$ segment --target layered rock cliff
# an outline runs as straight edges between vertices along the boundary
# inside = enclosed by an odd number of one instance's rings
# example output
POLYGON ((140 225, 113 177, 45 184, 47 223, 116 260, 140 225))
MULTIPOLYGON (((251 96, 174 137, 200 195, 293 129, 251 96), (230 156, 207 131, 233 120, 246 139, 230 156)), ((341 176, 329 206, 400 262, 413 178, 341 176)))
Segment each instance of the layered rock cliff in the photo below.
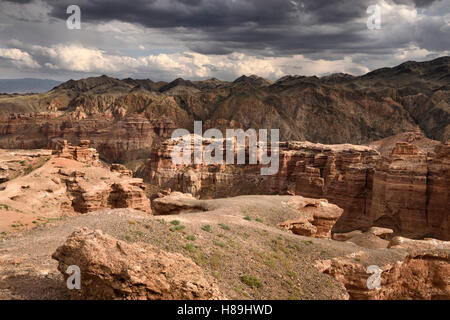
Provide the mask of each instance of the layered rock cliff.
POLYGON ((438 145, 433 153, 425 154, 415 147, 406 143, 398 143, 389 157, 384 157, 378 164, 374 176, 371 206, 369 212, 372 220, 379 225, 390 227, 397 231, 402 229, 402 234, 411 237, 424 237, 429 236, 447 240, 450 239, 449 216, 448 207, 450 203, 448 194, 450 185, 449 171, 450 167, 450 145, 446 144, 438 145))
POLYGON ((324 145, 305 142, 280 142, 280 163, 278 172, 274 175, 262 176, 260 170, 262 165, 236 165, 174 164, 171 155, 177 142, 169 139, 160 148, 155 148, 150 159, 137 174, 148 182, 161 188, 189 193, 202 198, 216 198, 247 194, 296 194, 313 198, 324 198, 344 209, 344 212, 334 227, 334 232, 346 232, 358 229, 366 230, 373 226, 392 228, 396 234, 414 238, 433 237, 446 240, 450 238, 448 205, 450 145, 437 143, 433 153, 420 149, 412 142, 398 142, 388 155, 382 155, 374 147, 349 145, 324 145))
POLYGON ((125 162, 136 159, 149 157, 151 148, 154 144, 158 144, 160 140, 169 137, 176 125, 169 119, 150 120, 143 116, 128 116, 124 118, 115 118, 111 116, 101 114, 78 118, 73 114, 68 115, 59 113, 47 112, 43 113, 15 114, 0 119, 0 148, 9 149, 13 148, 20 149, 54 148, 65 140, 72 144, 77 144, 83 140, 90 140, 92 147, 98 150, 101 158, 109 162, 125 162))
POLYGON ((448 250, 436 250, 432 251, 419 253, 411 253, 404 258, 396 261, 391 261, 381 266, 377 266, 380 270, 380 285, 378 289, 374 288, 369 288, 368 283, 369 277, 378 276, 370 274, 370 269, 365 265, 357 261, 356 256, 350 257, 335 258, 325 261, 318 261, 318 266, 321 271, 333 277, 342 283, 345 287, 350 296, 350 299, 361 300, 446 300, 450 299, 450 256, 448 250))

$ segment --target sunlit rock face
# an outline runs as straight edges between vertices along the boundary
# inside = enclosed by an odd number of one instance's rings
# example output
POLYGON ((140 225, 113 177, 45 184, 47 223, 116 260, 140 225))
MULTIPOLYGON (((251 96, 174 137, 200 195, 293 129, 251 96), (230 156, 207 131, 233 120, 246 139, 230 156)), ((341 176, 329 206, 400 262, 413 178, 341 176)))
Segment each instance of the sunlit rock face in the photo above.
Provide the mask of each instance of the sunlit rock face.
POLYGON ((334 258, 330 260, 322 260, 317 262, 317 267, 323 272, 333 277, 344 285, 351 299, 356 300, 442 300, 450 299, 450 255, 448 250, 438 250, 433 252, 413 253, 408 255, 402 259, 398 259, 379 266, 381 272, 379 290, 369 288, 367 283, 371 274, 367 272, 368 266, 364 265, 353 258, 349 257, 334 258))
POLYGON ((324 198, 342 208, 344 212, 333 228, 333 232, 347 232, 358 229, 366 230, 373 226, 391 228, 396 234, 414 238, 432 237, 445 240, 450 238, 448 209, 449 169, 450 156, 448 144, 434 143, 434 148, 425 150, 416 146, 413 141, 394 144, 390 153, 382 155, 375 147, 352 145, 326 145, 292 141, 280 143, 280 163, 278 172, 274 175, 264 177, 260 173, 261 165, 212 165, 200 164, 176 165, 172 160, 171 154, 176 143, 170 140, 165 142, 158 148, 154 148, 150 159, 137 174, 151 184, 161 188, 190 193, 201 198, 217 198, 248 194, 295 194, 312 198, 324 198))
POLYGON ((93 231, 86 228, 75 230, 59 248, 53 253, 52 258, 58 261, 58 270, 67 278, 66 269, 72 265, 78 265, 83 275, 83 283, 80 290, 71 290, 70 293, 73 299, 136 300, 201 300, 222 299, 226 298, 220 291, 214 278, 204 273, 202 269, 191 260, 178 253, 167 252, 148 244, 130 244, 115 238, 99 230, 93 231))

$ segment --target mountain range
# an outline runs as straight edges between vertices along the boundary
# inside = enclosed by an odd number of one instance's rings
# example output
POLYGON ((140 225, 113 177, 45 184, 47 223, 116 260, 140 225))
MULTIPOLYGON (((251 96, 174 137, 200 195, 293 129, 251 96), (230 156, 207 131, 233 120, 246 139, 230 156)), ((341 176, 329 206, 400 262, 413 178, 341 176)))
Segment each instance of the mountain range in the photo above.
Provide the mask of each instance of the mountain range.
MULTIPOLYGON (((379 69, 361 76, 354 76, 346 74, 334 74, 322 77, 290 75, 272 81, 253 75, 240 77, 232 82, 222 81, 214 78, 202 81, 192 81, 179 78, 171 82, 157 82, 147 79, 120 79, 104 76, 67 81, 44 93, 20 95, 0 94, 0 118, 6 119, 13 113, 48 112, 60 122, 64 119, 100 119, 85 125, 86 129, 98 120, 103 123, 101 132, 106 135, 117 122, 132 117, 138 116, 149 121, 164 121, 174 128, 192 129, 194 120, 202 120, 205 128, 229 128, 280 129, 280 140, 304 140, 328 144, 343 143, 364 144, 403 132, 420 129, 429 138, 446 142, 450 137, 450 56, 424 62, 406 62, 396 67, 379 69)), ((14 147, 13 141, 23 140, 10 134, 0 139, 0 147, 14 147), (2 139, 8 139, 8 143, 1 143, 2 139)), ((34 147, 48 144, 50 136, 46 135, 41 142, 33 142, 34 147)), ((77 134, 92 138, 82 127, 77 134)), ((48 127, 54 120, 49 120, 38 125, 48 127)), ((34 128, 37 135, 41 135, 44 129, 34 128)), ((4 128, 8 128, 8 120, 4 120, 4 128)), ((54 130, 62 130, 60 124, 54 130)))
POLYGON ((61 83, 60 81, 45 79, 25 78, 20 79, 0 79, 0 93, 41 93, 50 90, 61 83))

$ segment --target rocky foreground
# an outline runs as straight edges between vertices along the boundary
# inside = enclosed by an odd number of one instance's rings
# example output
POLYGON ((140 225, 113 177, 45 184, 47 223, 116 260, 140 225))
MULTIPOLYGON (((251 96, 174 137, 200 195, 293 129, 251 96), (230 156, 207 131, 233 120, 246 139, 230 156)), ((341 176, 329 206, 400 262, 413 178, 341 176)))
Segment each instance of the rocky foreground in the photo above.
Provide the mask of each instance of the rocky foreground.
POLYGON ((138 173, 148 181, 133 177, 132 171, 119 164, 105 164, 88 140, 82 140, 79 146, 73 146, 62 140, 53 150, 1 150, 0 235, 0 298, 5 299, 375 299, 450 299, 450 246, 448 229, 449 145, 428 140, 419 132, 411 132, 366 146, 344 145, 324 145, 301 142, 282 143, 280 172, 274 176, 259 176, 259 166, 173 166, 168 158, 171 142, 165 142, 138 173), (67 266, 76 265, 82 270, 82 289, 74 291, 66 288, 67 266), (380 268, 380 290, 369 288, 368 266, 380 268), (267 194, 235 196, 244 191, 267 194), (231 197, 210 200, 228 192, 231 197))
POLYGON ((450 263, 448 255, 450 248, 448 242, 431 249, 417 240, 408 240, 408 246, 395 245, 388 248, 390 241, 385 239, 386 232, 374 232, 374 238, 368 238, 365 244, 383 241, 384 245, 375 249, 367 245, 356 245, 351 239, 344 242, 326 238, 330 228, 321 222, 333 220, 342 212, 339 208, 322 201, 295 196, 242 196, 233 198, 212 200, 197 200, 176 193, 162 198, 158 206, 185 208, 172 215, 149 215, 142 212, 125 209, 98 211, 72 217, 64 221, 54 221, 51 225, 41 226, 21 236, 6 238, 0 242, 0 297, 8 299, 65 299, 70 297, 85 299, 171 299, 175 298, 204 299, 222 298, 237 299, 450 299, 450 263), (70 291, 65 288, 66 268, 70 265, 79 265, 82 276, 82 291, 70 291), (370 275, 364 271, 370 265, 377 265, 384 271, 381 275, 381 290, 369 290, 366 283, 370 275), (325 232, 318 234, 319 238, 302 236, 312 225, 325 232), (296 221, 301 228, 296 231, 285 227, 287 221, 296 221), (321 206, 329 206, 329 215, 324 215, 321 206), (322 213, 315 215, 315 207, 322 213), (315 218, 309 220, 311 210, 315 218))

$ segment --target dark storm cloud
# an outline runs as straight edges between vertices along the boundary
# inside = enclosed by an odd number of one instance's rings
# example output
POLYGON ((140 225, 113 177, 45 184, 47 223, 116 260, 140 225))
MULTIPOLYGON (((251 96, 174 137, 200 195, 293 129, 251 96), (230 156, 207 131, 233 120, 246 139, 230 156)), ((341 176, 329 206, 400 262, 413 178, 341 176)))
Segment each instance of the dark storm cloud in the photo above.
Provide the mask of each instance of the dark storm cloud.
MULTIPOLYGON (((170 28, 175 27, 198 28, 219 27, 230 28, 255 22, 260 27, 299 25, 298 17, 304 15, 309 15, 309 23, 313 22, 328 23, 345 23, 366 15, 366 10, 369 5, 378 3, 373 0, 345 0, 341 1, 319 0, 167 0, 163 1, 151 0, 136 0, 131 2, 120 0, 41 0, 52 7, 51 15, 63 19, 67 18, 66 9, 70 4, 75 4, 81 7, 85 21, 103 21, 118 20, 131 23, 138 23, 149 28, 170 28)), ((420 7, 427 6, 437 0, 390 0, 398 4, 416 5, 420 7)), ((23 4, 33 2, 33 0, 4 0, 10 2, 23 4)))
POLYGON ((392 0, 397 4, 404 4, 408 5, 413 4, 417 7, 420 8, 424 8, 429 6, 435 2, 440 1, 442 0, 392 0))
POLYGON ((364 36, 360 33, 366 28, 364 20, 350 30, 349 26, 357 19, 367 16, 366 10, 373 0, 348 0, 339 2, 326 0, 175 0, 160 1, 152 0, 147 1, 141 0, 131 2, 120 0, 86 0, 78 1, 68 0, 56 1, 48 0, 44 1, 51 6, 51 16, 62 19, 67 19, 66 9, 69 4, 78 4, 82 12, 82 21, 95 23, 116 20, 141 25, 149 28, 168 29, 183 28, 180 30, 176 29, 179 38, 192 50, 205 54, 228 53, 237 50, 269 50, 274 54, 282 54, 303 53, 320 49, 343 49, 351 43, 362 42, 364 36))
MULTIPOLYGON (((394 42, 386 43, 370 43, 364 18, 368 18, 367 7, 378 2, 373 0, 348 0, 340 1, 318 0, 167 0, 163 1, 151 0, 137 0, 132 2, 120 0, 41 0, 51 6, 50 15, 56 18, 67 19, 67 5, 76 4, 80 6, 82 14, 82 21, 95 23, 116 20, 144 26, 150 28, 167 29, 190 49, 205 54, 229 53, 238 50, 248 52, 256 49, 264 54, 273 55, 303 54, 320 50, 334 50, 342 52, 350 52, 367 53, 382 46, 396 48, 408 42, 410 38, 401 36, 394 42)), ((421 7, 426 7, 439 0, 392 0, 392 3, 421 7)), ((31 1, 21 0, 12 2, 26 3, 31 1)))
MULTIPOLYGON (((129 2, 118 0, 106 1, 102 0, 76 1, 82 10, 85 21, 103 21, 118 20, 133 23, 138 23, 149 28, 165 28, 182 27, 191 28, 226 27, 238 26, 250 22, 255 22, 261 25, 275 25, 287 23, 287 13, 292 10, 292 4, 287 0, 245 0, 241 1, 223 0, 168 0, 164 1, 148 0, 134 0, 131 6, 129 2)), ((53 17, 66 18, 66 9, 69 4, 76 4, 73 0, 67 1, 45 1, 51 4, 53 17)))
POLYGON ((32 0, 4 0, 4 2, 15 3, 22 4, 24 4, 29 3, 34 1, 32 0))

